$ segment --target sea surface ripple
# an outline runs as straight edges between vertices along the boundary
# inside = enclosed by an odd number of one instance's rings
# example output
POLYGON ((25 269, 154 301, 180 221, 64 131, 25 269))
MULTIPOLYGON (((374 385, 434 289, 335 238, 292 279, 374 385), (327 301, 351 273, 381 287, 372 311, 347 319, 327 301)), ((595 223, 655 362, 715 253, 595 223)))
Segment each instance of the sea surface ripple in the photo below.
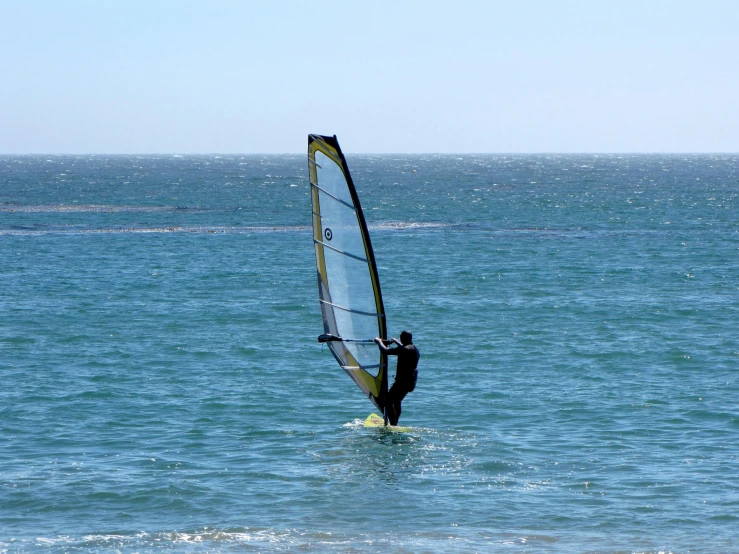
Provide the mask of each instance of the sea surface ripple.
POLYGON ((373 408, 316 338, 323 330, 317 297, 306 156, 4 156, 0 157, 0 491, 0 552, 414 552, 739 552, 739 381, 739 176, 737 155, 348 155, 373 240, 391 335, 410 328, 422 353, 418 388, 404 401, 402 421, 412 432, 390 433, 360 425, 373 408))

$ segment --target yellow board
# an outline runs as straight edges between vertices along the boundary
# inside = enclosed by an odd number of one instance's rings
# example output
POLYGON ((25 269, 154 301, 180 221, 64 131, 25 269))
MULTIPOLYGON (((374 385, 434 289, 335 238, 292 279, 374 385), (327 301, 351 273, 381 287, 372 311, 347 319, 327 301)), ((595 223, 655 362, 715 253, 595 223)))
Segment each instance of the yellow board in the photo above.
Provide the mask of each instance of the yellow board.
POLYGON ((380 427, 385 429, 389 431, 398 432, 407 432, 411 430, 410 427, 385 425, 384 418, 376 414, 372 413, 366 419, 364 423, 364 427, 380 427))

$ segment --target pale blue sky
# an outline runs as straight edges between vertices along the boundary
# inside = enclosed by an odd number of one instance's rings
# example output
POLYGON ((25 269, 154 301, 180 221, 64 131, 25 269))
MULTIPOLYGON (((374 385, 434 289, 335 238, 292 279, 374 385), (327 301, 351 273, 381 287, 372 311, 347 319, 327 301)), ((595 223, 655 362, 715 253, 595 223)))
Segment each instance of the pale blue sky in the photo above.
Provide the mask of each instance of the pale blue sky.
POLYGON ((464 1, 210 1, 0 0, 0 153, 304 153, 308 133, 337 134, 346 152, 739 152, 739 1, 464 1))

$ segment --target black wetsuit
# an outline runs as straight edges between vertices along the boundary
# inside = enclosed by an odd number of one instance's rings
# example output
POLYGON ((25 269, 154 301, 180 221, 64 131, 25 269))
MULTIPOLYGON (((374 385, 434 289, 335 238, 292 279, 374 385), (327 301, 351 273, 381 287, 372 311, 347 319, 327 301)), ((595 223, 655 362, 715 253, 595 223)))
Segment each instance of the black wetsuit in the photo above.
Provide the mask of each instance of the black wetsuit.
POLYGON ((395 380, 387 395, 385 404, 387 417, 389 421, 390 425, 397 425, 401 412, 401 403, 404 398, 415 386, 417 374, 416 370, 420 357, 420 353, 413 343, 385 350, 387 356, 397 356, 398 358, 395 380))

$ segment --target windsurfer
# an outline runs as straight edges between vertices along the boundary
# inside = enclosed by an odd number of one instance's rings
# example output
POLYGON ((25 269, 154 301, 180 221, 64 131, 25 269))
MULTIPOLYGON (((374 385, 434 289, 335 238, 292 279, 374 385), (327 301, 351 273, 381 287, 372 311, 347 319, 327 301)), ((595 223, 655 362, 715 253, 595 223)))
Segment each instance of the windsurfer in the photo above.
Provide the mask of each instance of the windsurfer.
POLYGON ((401 333, 399 341, 396 337, 385 342, 379 338, 374 339, 380 350, 389 356, 398 356, 395 380, 386 397, 385 404, 385 421, 391 425, 397 425, 401 412, 401 403, 405 396, 415 388, 418 373, 417 367, 420 356, 418 349, 412 344, 412 333, 406 330, 401 333), (389 348, 389 344, 395 344, 395 348, 389 348))

